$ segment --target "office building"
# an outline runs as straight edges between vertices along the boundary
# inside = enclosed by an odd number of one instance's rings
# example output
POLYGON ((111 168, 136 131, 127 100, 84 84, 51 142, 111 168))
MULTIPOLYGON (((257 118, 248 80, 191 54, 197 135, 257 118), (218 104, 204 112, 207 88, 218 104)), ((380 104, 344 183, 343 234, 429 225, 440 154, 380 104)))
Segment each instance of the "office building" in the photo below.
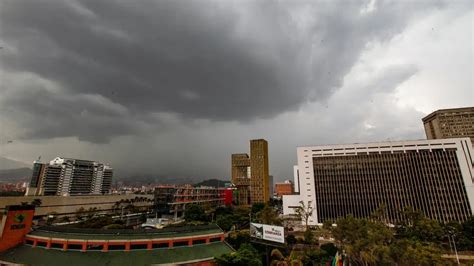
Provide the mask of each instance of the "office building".
POLYGON ((111 184, 113 175, 113 169, 101 163, 92 161, 74 159, 57 157, 48 164, 44 164, 38 161, 34 162, 32 178, 28 189, 25 195, 58 195, 62 196, 94 194, 106 194, 110 193, 111 184))
POLYGON ((269 196, 270 198, 273 197, 274 193, 274 180, 273 175, 269 175, 268 187, 269 189, 269 196))
POLYGON ((270 197, 269 192, 269 173, 268 150, 268 144, 266 140, 262 139, 255 140, 250 140, 250 170, 251 174, 250 183, 250 196, 252 204, 257 203, 264 203, 268 202, 270 197))
POLYGON ((266 140, 262 139, 250 140, 250 156, 247 154, 232 154, 232 182, 236 188, 235 193, 235 200, 238 205, 248 205, 256 203, 265 203, 269 201, 272 188, 270 186, 269 166, 268 157, 268 144, 266 140))
POLYGON ((474 139, 474 107, 469 107, 465 108, 442 109, 435 111, 422 119, 424 126, 427 139, 435 139, 458 138, 469 137, 473 143, 474 139))
POLYGON ((284 181, 286 182, 280 183, 276 183, 275 186, 275 195, 279 197, 283 196, 284 195, 289 195, 293 194, 293 183, 289 180, 284 181))
POLYGON ((42 179, 45 175, 46 165, 42 163, 39 161, 34 161, 33 166, 32 177, 30 182, 26 190, 26 191, 25 195, 39 195, 39 188, 41 187, 42 179))
POLYGON ((314 208, 313 216, 308 220, 311 225, 320 224, 326 221, 334 221, 339 217, 344 217, 350 214, 356 217, 368 217, 381 206, 385 206, 387 220, 393 223, 402 219, 399 212, 406 207, 412 207, 423 212, 428 217, 442 222, 455 221, 463 222, 474 214, 474 150, 470 138, 455 138, 449 139, 423 140, 358 144, 297 147, 298 166, 299 194, 283 196, 284 214, 289 215, 294 214, 294 208, 300 205, 300 200, 314 208))

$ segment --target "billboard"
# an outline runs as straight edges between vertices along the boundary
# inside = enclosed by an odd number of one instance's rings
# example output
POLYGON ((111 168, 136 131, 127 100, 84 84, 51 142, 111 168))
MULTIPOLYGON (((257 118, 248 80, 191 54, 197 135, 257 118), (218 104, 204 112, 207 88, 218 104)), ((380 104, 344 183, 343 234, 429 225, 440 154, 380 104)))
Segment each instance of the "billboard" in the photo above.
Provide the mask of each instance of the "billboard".
POLYGON ((262 224, 254 223, 250 223, 250 236, 254 238, 270 241, 274 242, 285 243, 284 232, 284 228, 285 227, 262 224))

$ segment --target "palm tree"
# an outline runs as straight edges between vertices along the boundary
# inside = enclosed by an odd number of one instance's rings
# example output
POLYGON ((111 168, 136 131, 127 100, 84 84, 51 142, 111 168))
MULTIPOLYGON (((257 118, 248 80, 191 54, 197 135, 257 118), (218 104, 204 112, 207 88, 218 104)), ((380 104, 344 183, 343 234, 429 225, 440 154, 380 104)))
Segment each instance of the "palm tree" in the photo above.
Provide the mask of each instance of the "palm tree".
POLYGON ((300 206, 298 206, 295 210, 295 212, 299 218, 305 221, 305 227, 307 231, 308 229, 308 222, 313 213, 313 207, 308 202, 308 206, 305 206, 304 202, 302 201, 300 201, 300 206))

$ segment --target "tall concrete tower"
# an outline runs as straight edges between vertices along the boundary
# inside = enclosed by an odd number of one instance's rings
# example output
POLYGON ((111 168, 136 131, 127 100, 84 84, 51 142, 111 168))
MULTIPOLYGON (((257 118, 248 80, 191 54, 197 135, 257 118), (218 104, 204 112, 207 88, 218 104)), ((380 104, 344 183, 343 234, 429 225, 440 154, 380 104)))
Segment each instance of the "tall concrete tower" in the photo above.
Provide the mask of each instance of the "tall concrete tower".
POLYGON ((268 142, 263 139, 259 139, 255 140, 250 140, 250 166, 251 172, 250 185, 250 189, 251 203, 267 203, 269 200, 269 171, 268 148, 268 142))
POLYGON ((250 205, 250 160, 248 154, 232 154, 232 183, 236 186, 237 190, 235 193, 235 198, 237 205, 243 205, 245 206, 250 205))

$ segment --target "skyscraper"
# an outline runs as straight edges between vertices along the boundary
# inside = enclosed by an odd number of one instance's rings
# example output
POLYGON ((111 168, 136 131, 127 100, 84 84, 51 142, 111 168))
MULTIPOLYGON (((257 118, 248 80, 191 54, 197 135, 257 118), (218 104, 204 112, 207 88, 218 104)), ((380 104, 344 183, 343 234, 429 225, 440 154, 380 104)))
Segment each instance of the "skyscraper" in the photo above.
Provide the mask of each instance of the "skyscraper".
POLYGON ((232 160, 232 182, 237 189, 235 192, 235 199, 238 205, 250 205, 250 159, 248 154, 232 154, 231 158, 232 160))
POLYGON ((356 217, 369 217, 378 207, 385 206, 387 220, 393 222, 401 220, 400 211, 405 207, 412 207, 421 211, 428 217, 442 222, 457 221, 465 221, 474 214, 474 150, 469 138, 424 140, 359 144, 315 146, 301 147, 297 148, 300 191, 298 195, 283 196, 284 214, 294 214, 294 209, 300 205, 300 200, 314 208, 313 216, 308 220, 311 225, 335 220, 350 214, 356 217))
POLYGON ((237 204, 242 205, 248 205, 256 203, 264 203, 268 202, 270 197, 269 174, 268 151, 268 144, 266 140, 262 139, 250 140, 250 157, 246 154, 232 154, 232 183, 237 187, 236 194, 237 204))
POLYGON ((42 180, 45 174, 46 167, 44 166, 47 166, 39 161, 34 161, 33 166, 32 177, 30 183, 27 188, 26 193, 26 195, 38 195, 39 191, 39 189, 41 186, 42 180))
POLYGON ((435 111, 422 119, 424 126, 427 139, 435 139, 456 138, 469 137, 474 142, 474 107, 443 109, 435 111))
POLYGON ((29 187, 25 195, 60 195, 64 196, 71 195, 96 194, 110 194, 111 182, 113 174, 113 169, 101 163, 92 161, 74 159, 57 157, 48 164, 44 164, 37 161, 34 162, 33 173, 29 187))
POLYGON ((265 203, 269 201, 269 173, 268 150, 268 144, 266 140, 262 139, 255 140, 250 140, 250 166, 251 172, 250 185, 250 189, 251 203, 265 203))

